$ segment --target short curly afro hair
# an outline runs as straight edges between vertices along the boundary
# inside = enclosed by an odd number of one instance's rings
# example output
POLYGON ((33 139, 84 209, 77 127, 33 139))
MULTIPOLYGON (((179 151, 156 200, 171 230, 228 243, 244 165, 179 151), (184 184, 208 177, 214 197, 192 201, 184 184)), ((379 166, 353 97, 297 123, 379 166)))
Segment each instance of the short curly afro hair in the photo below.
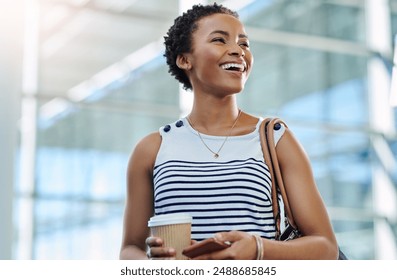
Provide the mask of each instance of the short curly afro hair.
POLYGON ((237 12, 231 10, 221 5, 215 3, 211 5, 200 5, 202 4, 195 5, 180 16, 176 18, 173 25, 169 29, 167 33, 164 37, 166 63, 169 67, 168 72, 178 80, 182 84, 184 89, 191 90, 192 86, 185 72, 176 65, 177 56, 181 54, 190 52, 192 45, 192 35, 198 28, 197 22, 204 17, 219 13, 222 14, 227 14, 239 18, 237 12))

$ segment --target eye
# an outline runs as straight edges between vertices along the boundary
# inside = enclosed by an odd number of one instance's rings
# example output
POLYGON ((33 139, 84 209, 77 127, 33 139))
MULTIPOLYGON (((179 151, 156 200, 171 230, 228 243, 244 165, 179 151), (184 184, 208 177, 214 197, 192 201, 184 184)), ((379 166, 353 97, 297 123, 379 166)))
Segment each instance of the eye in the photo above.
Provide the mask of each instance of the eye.
POLYGON ((224 38, 220 37, 215 37, 217 38, 214 38, 210 41, 213 42, 217 42, 226 43, 226 40, 224 38))
POLYGON ((248 49, 250 46, 251 45, 247 42, 241 42, 239 45, 243 47, 248 49))

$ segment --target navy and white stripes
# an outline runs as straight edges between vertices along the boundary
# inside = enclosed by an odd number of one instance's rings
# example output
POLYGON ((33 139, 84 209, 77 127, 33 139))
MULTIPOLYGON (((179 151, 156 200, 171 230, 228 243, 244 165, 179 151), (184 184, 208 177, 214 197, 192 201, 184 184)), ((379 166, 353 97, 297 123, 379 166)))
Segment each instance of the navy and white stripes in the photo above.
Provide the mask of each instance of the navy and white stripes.
MULTIPOLYGON (((201 240, 213 236, 216 232, 235 230, 247 232, 271 239, 275 238, 275 228, 272 210, 271 197, 271 180, 268 168, 264 162, 259 137, 259 127, 261 120, 260 118, 254 131, 245 135, 229 137, 223 148, 219 158, 215 159, 198 137, 197 133, 184 118, 173 124, 168 125, 160 129, 162 141, 157 157, 153 172, 154 194, 154 209, 156 215, 175 213, 188 213, 193 217, 192 230, 192 239, 201 240)), ((206 144, 215 150, 224 142, 225 137, 201 134, 206 144)), ((281 136, 284 130, 280 129, 277 133, 276 143, 281 136)))
POLYGON ((211 236, 218 231, 240 230, 258 234, 262 236, 270 238, 274 237, 274 223, 271 205, 270 186, 270 176, 266 165, 261 161, 252 158, 245 160, 238 160, 226 162, 194 162, 171 160, 155 167, 154 172, 154 185, 155 215, 181 212, 193 215, 192 238, 196 240, 201 240, 211 236))

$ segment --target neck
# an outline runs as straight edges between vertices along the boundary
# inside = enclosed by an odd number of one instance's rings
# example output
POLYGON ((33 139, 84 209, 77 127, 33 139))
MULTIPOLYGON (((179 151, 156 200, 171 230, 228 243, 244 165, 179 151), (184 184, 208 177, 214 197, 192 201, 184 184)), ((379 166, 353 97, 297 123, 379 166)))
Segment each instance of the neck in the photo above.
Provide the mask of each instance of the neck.
POLYGON ((194 102, 192 109, 189 115, 190 119, 198 126, 208 127, 215 126, 227 126, 233 123, 239 113, 239 109, 236 103, 227 104, 221 103, 214 104, 212 103, 204 103, 202 106, 199 102, 194 102))
POLYGON ((236 98, 236 94, 218 93, 202 91, 195 89, 193 93, 194 94, 194 98, 192 110, 190 114, 191 118, 197 117, 199 121, 203 121, 207 120, 211 123, 214 123, 216 121, 222 121, 226 118, 226 121, 230 119, 234 120, 238 113, 238 107, 236 98))
POLYGON ((232 110, 229 112, 218 112, 220 111, 214 112, 200 112, 195 114, 191 113, 187 118, 192 127, 199 132, 206 134, 213 135, 229 135, 230 129, 235 127, 242 113, 240 109, 236 108, 236 110, 232 110))

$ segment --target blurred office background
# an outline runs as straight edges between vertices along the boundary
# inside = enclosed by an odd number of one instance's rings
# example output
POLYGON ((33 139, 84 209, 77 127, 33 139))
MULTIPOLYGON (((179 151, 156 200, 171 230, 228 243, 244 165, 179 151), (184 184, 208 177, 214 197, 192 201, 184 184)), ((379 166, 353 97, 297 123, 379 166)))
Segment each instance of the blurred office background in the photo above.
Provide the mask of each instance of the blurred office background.
MULTIPOLYGON (((139 139, 167 123, 172 122, 188 112, 191 93, 181 92, 179 85, 168 73, 163 57, 162 38, 176 16, 198 1, 173 0, 3 0, 0 12, 0 233, 0 259, 117 259, 120 247, 125 193, 125 173, 129 155, 139 139)), ((248 0, 222 1, 218 2, 238 11, 249 35, 255 60, 253 72, 244 92, 238 96, 241 108, 253 114, 281 116, 287 122, 306 150, 311 160, 319 189, 325 201, 341 248, 352 259, 397 259, 397 166, 396 105, 397 93, 390 90, 393 64, 394 35, 397 31, 397 0, 248 0)))

